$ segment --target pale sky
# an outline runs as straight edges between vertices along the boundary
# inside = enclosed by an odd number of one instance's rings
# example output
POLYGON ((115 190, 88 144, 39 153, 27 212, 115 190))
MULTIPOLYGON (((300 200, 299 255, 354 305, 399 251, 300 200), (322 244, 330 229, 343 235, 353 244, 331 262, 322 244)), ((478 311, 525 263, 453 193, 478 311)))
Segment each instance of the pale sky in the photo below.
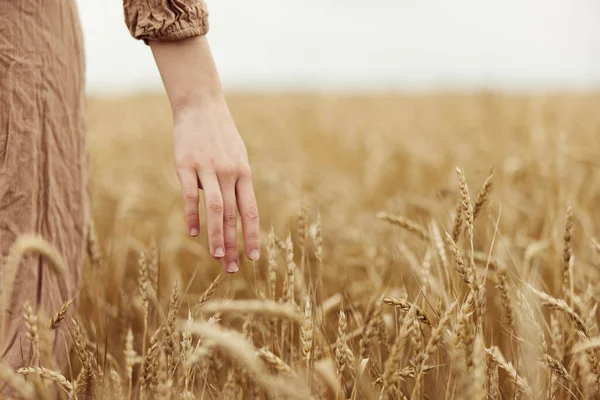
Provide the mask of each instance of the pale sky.
MULTIPOLYGON (((459 89, 542 90, 548 89, 581 90, 600 88, 600 2, 595 0, 251 0, 205 0, 209 7, 211 30, 208 36, 225 88, 235 90, 414 90, 459 89)), ((88 91, 93 92, 126 92, 161 89, 160 79, 148 47, 131 38, 123 23, 122 2, 118 0, 78 0, 84 29, 88 71, 88 91)))

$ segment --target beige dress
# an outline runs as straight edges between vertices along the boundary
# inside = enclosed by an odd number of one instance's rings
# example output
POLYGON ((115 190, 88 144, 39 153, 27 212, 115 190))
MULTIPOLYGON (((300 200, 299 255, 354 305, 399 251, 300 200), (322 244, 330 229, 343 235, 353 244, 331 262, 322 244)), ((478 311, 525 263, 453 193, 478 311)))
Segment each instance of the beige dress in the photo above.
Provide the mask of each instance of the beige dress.
MULTIPOLYGON (((53 244, 64 257, 69 267, 63 283, 45 266, 46 260, 35 253, 22 258, 12 289, 12 297, 3 310, 7 323, 1 343, 3 361, 13 367, 28 366, 31 361, 31 348, 26 337, 26 328, 21 315, 25 301, 30 301, 35 310, 50 315, 55 314, 64 302, 77 297, 84 255, 87 215, 86 176, 85 103, 84 83, 85 71, 82 35, 75 0, 0 0, 0 291, 5 289, 4 267, 9 250, 20 234, 37 234, 53 244)), ((199 0, 123 0, 125 21, 133 37, 144 40, 178 40, 207 33, 208 28, 206 8, 199 0)), ((64 368, 69 346, 69 334, 64 323, 54 337, 54 352, 58 366, 64 368)))

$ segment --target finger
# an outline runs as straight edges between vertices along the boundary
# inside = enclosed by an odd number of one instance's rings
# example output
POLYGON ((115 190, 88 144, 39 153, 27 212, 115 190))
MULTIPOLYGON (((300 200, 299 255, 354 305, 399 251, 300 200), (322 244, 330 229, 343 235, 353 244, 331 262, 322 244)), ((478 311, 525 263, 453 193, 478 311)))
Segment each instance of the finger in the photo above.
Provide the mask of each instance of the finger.
POLYGON ((197 236, 199 233, 199 215, 198 211, 199 195, 198 180, 195 171, 191 169, 179 169, 177 172, 181 185, 182 189, 184 212, 184 217, 188 231, 191 236, 197 236))
POLYGON ((219 179, 223 200, 224 210, 223 219, 225 254, 223 261, 223 265, 226 272, 233 273, 237 272, 239 268, 238 252, 237 245, 237 212, 235 186, 235 179, 231 175, 220 176, 219 179))
POLYGON ((206 219, 209 247, 212 256, 219 259, 224 257, 225 253, 224 249, 223 230, 223 201, 218 180, 214 172, 203 172, 198 177, 203 188, 206 213, 206 219))
POLYGON ((248 173, 248 176, 241 177, 238 181, 236 186, 237 190, 237 201, 242 223, 242 227, 244 242, 246 256, 252 260, 257 260, 260 256, 259 215, 254 191, 251 178, 248 173))

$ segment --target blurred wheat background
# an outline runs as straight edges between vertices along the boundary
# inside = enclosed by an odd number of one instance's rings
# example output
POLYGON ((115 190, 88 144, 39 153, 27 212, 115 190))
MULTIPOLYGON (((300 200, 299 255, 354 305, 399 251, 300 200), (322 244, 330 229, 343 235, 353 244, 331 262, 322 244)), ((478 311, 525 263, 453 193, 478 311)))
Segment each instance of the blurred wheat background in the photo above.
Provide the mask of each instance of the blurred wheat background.
MULTIPOLYGON (((141 357, 144 313, 139 290, 139 255, 154 241, 160 253, 157 302, 151 305, 150 334, 165 323, 172 286, 179 282, 182 319, 192 310, 194 321, 213 321, 223 328, 242 332, 256 350, 271 352, 284 367, 274 367, 274 375, 295 377, 315 398, 466 398, 472 390, 478 398, 593 398, 597 392, 596 351, 574 353, 575 346, 597 335, 598 232, 597 141, 592 139, 600 127, 596 112, 600 99, 592 95, 518 96, 481 94, 475 95, 370 96, 300 95, 230 95, 229 104, 248 145, 262 220, 264 257, 256 264, 244 263, 239 274, 219 278, 220 266, 209 258, 204 239, 191 239, 185 235, 178 183, 172 168, 168 105, 161 95, 112 100, 91 99, 89 106, 90 154, 90 188, 97 233, 104 256, 101 263, 87 268, 80 314, 101 354, 107 351, 122 369, 128 328, 133 330, 134 348, 141 357), (307 303, 312 337, 308 367, 303 355, 303 324, 287 327, 287 319, 270 313, 271 301, 289 307, 302 322, 307 303), (472 253, 469 229, 458 229, 457 214, 465 228, 470 217, 463 211, 467 198, 475 210, 472 253), (400 218, 399 227, 377 217, 380 211, 400 218), (453 241, 444 241, 445 232, 454 233, 461 255, 453 253, 453 241), (294 268, 295 298, 289 295, 290 268, 294 268), (552 301, 536 295, 531 287, 558 298, 552 301), (463 171, 468 186, 461 189, 457 166, 463 171), (230 299, 260 300, 260 303, 226 302, 230 299), (477 284, 468 284, 470 274, 477 275, 477 284), (258 312, 243 307, 260 304, 258 312), (212 311, 203 313, 202 302, 212 311), (573 319, 585 321, 580 328, 573 319)), ((193 338, 212 352, 193 368, 196 398, 252 398, 257 393, 283 398, 289 396, 254 383, 241 360, 224 355, 197 336, 193 338)), ((168 381, 183 395, 179 371, 168 381)), ((120 370, 123 388, 131 378, 120 370)), ((134 386, 143 372, 134 367, 134 386)))
MULTIPOLYGON (((599 112, 597 38, 599 12, 594 2, 506 2, 506 8, 465 0, 452 11, 440 1, 421 6, 379 0, 369 7, 362 2, 260 2, 251 7, 263 24, 238 44, 250 6, 243 2, 213 4, 214 48, 237 126, 247 145, 261 218, 262 256, 256 264, 243 260, 238 274, 226 275, 208 253, 205 232, 197 239, 185 234, 179 184, 173 169, 170 110, 146 47, 129 41, 123 28, 107 28, 102 17, 119 16, 119 6, 80 2, 88 43, 89 189, 94 230, 89 242, 77 321, 66 321, 57 315, 53 323, 68 323, 75 338, 71 370, 61 375, 37 366, 23 372, 40 376, 64 398, 165 399, 600 399, 600 333, 598 327, 600 244, 599 112), (318 34, 307 33, 301 16, 314 13, 318 34), (420 21, 432 21, 430 34, 410 38, 420 21), (361 37, 358 48, 342 40, 340 31, 361 37), (123 41, 112 49, 98 33, 123 41), (112 61, 120 54, 125 60, 119 73, 112 61), (514 24, 503 36, 498 32, 508 21, 514 24)), ((21 389, 25 396, 43 395, 32 380, 21 389)))

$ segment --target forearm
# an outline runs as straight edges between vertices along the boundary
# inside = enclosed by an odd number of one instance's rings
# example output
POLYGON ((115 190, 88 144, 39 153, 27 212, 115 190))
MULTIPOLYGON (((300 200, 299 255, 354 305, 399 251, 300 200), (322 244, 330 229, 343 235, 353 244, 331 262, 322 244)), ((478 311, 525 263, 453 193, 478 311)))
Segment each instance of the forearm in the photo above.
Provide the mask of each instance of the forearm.
POLYGON ((239 269, 237 230, 238 210, 241 217, 246 257, 256 261, 260 256, 259 220, 246 147, 238 131, 225 101, 220 81, 205 34, 208 30, 208 16, 202 0, 159 1, 123 0, 126 23, 133 37, 146 41, 150 46, 171 104, 174 118, 173 137, 174 158, 177 175, 181 184, 184 216, 188 232, 192 237, 200 233, 199 202, 199 189, 203 190, 206 213, 206 227, 210 252, 213 257, 221 260, 225 271, 233 273, 239 269))
POLYGON ((222 261, 225 272, 234 273, 239 267, 237 244, 237 221, 238 209, 241 216, 246 256, 256 261, 260 253, 258 213, 246 148, 225 102, 221 85, 207 41, 204 35, 178 41, 149 41, 173 110, 174 118, 173 142, 176 171, 182 186, 185 219, 189 234, 195 236, 199 234, 200 223, 198 208, 200 187, 203 191, 207 218, 207 229, 211 254, 222 261))
POLYGON ((222 101, 224 97, 222 88, 209 45, 205 36, 196 36, 188 39, 171 42, 151 41, 150 45, 164 85, 172 107, 175 118, 180 114, 191 108, 196 109, 205 105, 222 101))

